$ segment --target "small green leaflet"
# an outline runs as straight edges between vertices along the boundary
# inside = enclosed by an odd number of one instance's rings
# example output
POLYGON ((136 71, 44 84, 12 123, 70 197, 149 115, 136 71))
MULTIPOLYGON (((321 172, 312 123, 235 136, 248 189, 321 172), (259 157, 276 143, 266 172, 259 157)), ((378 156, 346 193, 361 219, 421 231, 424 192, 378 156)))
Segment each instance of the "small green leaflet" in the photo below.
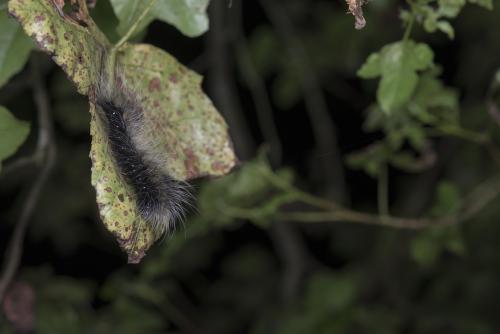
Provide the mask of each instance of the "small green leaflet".
POLYGON ((4 85, 11 77, 22 69, 27 61, 32 48, 33 44, 29 38, 22 30, 18 22, 8 16, 8 15, 4 1, 0 1, 0 87, 4 85))
MULTIPOLYGON (((423 25, 426 32, 433 33, 438 30, 446 34, 450 39, 454 39, 454 29, 448 20, 457 17, 467 2, 466 0, 427 0, 425 1, 420 1, 415 3, 413 9, 414 14, 423 25)), ((492 0, 468 0, 469 3, 475 4, 489 10, 493 10, 493 4, 492 0)), ((408 24, 410 17, 412 16, 409 11, 403 10, 400 17, 408 24)))
POLYGON ((19 147, 25 140, 29 133, 30 128, 29 123, 17 119, 4 107, 0 106, 0 171, 1 169, 1 162, 15 153, 19 147))
POLYGON ((409 40, 396 42, 383 47, 380 52, 371 54, 358 72, 358 76, 365 79, 381 77, 377 93, 377 99, 383 111, 387 113, 391 113, 405 105, 412 95, 418 82, 418 76, 417 71, 425 70, 433 65, 433 52, 427 44, 419 43, 409 40))
MULTIPOLYGON (((136 34, 146 27, 152 20, 157 19, 173 25, 185 35, 191 37, 199 36, 208 30, 208 18, 206 14, 206 9, 210 0, 157 0, 150 12, 146 17, 139 25, 135 31, 136 34)), ((120 23, 117 29, 119 34, 122 35, 131 27, 144 10, 149 4, 151 0, 110 0, 116 15, 119 19, 120 23)))
POLYGON ((470 3, 477 4, 477 5, 485 8, 489 10, 493 10, 493 1, 491 0, 469 0, 470 3))

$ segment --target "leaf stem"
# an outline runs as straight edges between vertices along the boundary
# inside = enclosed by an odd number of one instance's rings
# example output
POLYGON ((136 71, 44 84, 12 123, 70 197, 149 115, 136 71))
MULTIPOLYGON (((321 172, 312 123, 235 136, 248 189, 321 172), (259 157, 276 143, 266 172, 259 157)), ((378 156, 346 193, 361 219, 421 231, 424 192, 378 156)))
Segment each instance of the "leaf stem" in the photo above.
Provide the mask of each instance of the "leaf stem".
POLYGON ((144 19, 156 2, 158 0, 151 0, 137 19, 131 26, 121 39, 110 49, 108 58, 103 59, 104 62, 106 62, 105 67, 107 70, 104 75, 108 76, 109 82, 114 82, 115 78, 115 74, 116 58, 118 50, 129 40, 139 25, 142 20, 144 19))
POLYGON ((414 6, 412 2, 410 1, 408 1, 411 10, 410 12, 410 16, 408 24, 406 27, 403 37, 403 41, 405 42, 409 40, 410 35, 413 28, 414 23, 415 19, 414 6))
POLYGON ((143 20, 149 12, 156 2, 158 0, 151 0, 144 10, 138 18, 131 26, 121 39, 117 42, 113 48, 117 50, 118 49, 129 40, 139 25, 143 20))
POLYGON ((438 128, 434 130, 431 129, 427 130, 428 135, 441 136, 441 135, 452 136, 471 142, 476 144, 483 145, 490 143, 490 137, 486 134, 480 133, 473 131, 457 126, 444 126, 438 128))
MULTIPOLYGON (((383 226, 405 229, 421 229, 436 226, 444 226, 456 224, 463 222, 472 218, 494 200, 500 193, 500 175, 495 175, 477 186, 464 199, 458 213, 435 218, 429 218, 421 217, 415 218, 399 217, 388 215, 372 214, 353 210, 339 206, 337 208, 324 211, 289 211, 281 210, 274 213, 272 218, 282 221, 292 221, 306 223, 339 222, 354 223, 383 226)), ((232 218, 246 219, 254 221, 259 220, 260 215, 257 209, 230 207, 222 204, 219 209, 222 215, 228 216, 232 218)))
POLYGON ((262 168, 261 170, 263 175, 272 185, 281 190, 293 194, 296 199, 315 207, 322 208, 328 210, 335 210, 341 208, 336 202, 312 195, 297 188, 290 183, 282 179, 268 168, 262 168))
POLYGON ((7 248, 4 258, 4 265, 0 274, 0 302, 1 304, 7 292, 9 286, 14 278, 19 267, 22 255, 24 239, 26 232, 43 189, 54 167, 56 153, 50 104, 47 90, 43 83, 43 78, 40 77, 39 66, 37 58, 33 58, 31 64, 32 76, 33 94, 37 110, 39 127, 39 131, 36 152, 33 156, 39 157, 42 164, 36 179, 31 186, 25 201, 18 221, 15 227, 7 248))

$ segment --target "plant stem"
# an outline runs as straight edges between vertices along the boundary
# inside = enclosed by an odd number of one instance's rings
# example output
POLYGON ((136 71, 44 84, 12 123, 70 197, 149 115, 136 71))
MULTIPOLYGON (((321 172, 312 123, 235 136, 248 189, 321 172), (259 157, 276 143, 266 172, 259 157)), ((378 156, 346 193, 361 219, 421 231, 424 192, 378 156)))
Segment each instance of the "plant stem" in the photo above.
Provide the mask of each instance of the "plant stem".
POLYGON ((413 8, 413 3, 410 1, 408 1, 411 10, 410 13, 410 18, 407 26, 404 33, 403 37, 403 41, 405 42, 409 40, 410 35, 413 28, 413 25, 415 20, 415 16, 413 8))
POLYGON ((0 302, 1 304, 13 279, 19 267, 22 255, 25 234, 36 207, 37 202, 54 166, 55 161, 56 149, 54 138, 52 119, 48 93, 39 72, 39 65, 36 58, 31 61, 33 93, 37 108, 39 131, 36 151, 34 155, 41 162, 41 168, 34 183, 31 186, 26 199, 19 219, 15 227, 7 248, 4 258, 4 265, 0 277, 0 302))
POLYGON ((139 25, 142 20, 144 19, 156 2, 158 0, 151 0, 137 19, 131 26, 121 39, 112 47, 109 53, 109 57, 103 60, 107 62, 106 66, 107 70, 106 76, 108 74, 110 82, 114 82, 115 74, 116 56, 118 51, 131 37, 139 25))
POLYGON ((139 25, 143 20, 149 12, 156 2, 158 0, 151 0, 144 10, 138 18, 132 25, 122 38, 117 42, 113 48, 114 49, 118 49, 129 40, 139 25))
POLYGON ((444 134, 453 136, 482 145, 486 144, 490 141, 488 136, 482 133, 479 133, 459 127, 441 127, 438 131, 444 134))
POLYGON ((261 171, 264 177, 266 177, 271 184, 277 188, 289 193, 293 194, 296 199, 312 206, 329 210, 335 210, 341 207, 340 205, 333 201, 318 197, 303 191, 297 188, 290 183, 282 179, 274 173, 268 168, 262 168, 261 171))
MULTIPOLYGON (((458 213, 435 218, 416 218, 398 217, 387 215, 386 216, 362 212, 340 207, 331 210, 323 211, 279 211, 273 214, 273 218, 282 221, 292 221, 306 223, 327 223, 340 222, 384 226, 405 229, 421 229, 436 226, 444 226, 456 224, 463 222, 472 218, 500 195, 500 176, 497 175, 492 177, 480 184, 470 192, 470 195, 465 197, 460 209, 458 213)), ((221 204, 220 209, 221 214, 234 218, 253 220, 257 220, 260 216, 258 209, 254 209, 231 207, 221 204)))

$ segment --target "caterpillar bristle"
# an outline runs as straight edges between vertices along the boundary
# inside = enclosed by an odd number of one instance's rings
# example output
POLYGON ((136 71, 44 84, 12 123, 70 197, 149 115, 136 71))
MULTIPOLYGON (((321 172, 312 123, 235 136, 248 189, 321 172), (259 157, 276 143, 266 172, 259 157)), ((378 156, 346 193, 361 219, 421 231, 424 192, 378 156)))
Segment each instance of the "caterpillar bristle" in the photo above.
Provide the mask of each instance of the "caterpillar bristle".
POLYGON ((187 182, 177 180, 165 172, 165 157, 160 157, 154 149, 154 144, 144 132, 143 110, 137 98, 124 84, 124 80, 115 80, 120 83, 112 84, 104 79, 97 86, 95 92, 95 103, 98 116, 106 133, 109 151, 123 181, 129 185, 134 194, 138 213, 151 227, 157 238, 172 233, 177 223, 185 221, 187 209, 192 206, 192 196, 187 182))

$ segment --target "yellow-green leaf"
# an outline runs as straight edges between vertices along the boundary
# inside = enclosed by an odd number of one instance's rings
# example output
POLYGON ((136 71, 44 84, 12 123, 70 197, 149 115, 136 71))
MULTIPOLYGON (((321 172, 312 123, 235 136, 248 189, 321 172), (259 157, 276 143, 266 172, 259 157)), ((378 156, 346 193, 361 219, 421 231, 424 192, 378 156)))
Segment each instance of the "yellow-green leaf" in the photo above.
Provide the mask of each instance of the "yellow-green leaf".
MULTIPOLYGON (((200 86, 202 77, 186 68, 170 55, 162 50, 150 45, 125 44, 117 55, 117 66, 128 87, 137 94, 144 111, 145 132, 156 143, 155 148, 170 157, 164 169, 179 180, 187 180, 207 175, 223 175, 233 167, 236 160, 229 137, 226 124, 200 86)), ((80 93, 92 96, 94 86, 100 70, 102 49, 109 48, 109 43, 90 18, 85 9, 81 9, 75 14, 64 14, 52 0, 9 0, 9 10, 22 24, 27 33, 32 36, 42 49, 50 54, 76 85, 80 93)), ((95 188, 100 215, 106 227, 114 234, 122 248, 127 252, 130 262, 138 262, 157 238, 148 224, 138 216, 133 193, 118 172, 108 150, 106 135, 96 117, 93 105, 91 105, 91 127, 92 142, 90 155, 92 162, 92 184, 95 188)))

